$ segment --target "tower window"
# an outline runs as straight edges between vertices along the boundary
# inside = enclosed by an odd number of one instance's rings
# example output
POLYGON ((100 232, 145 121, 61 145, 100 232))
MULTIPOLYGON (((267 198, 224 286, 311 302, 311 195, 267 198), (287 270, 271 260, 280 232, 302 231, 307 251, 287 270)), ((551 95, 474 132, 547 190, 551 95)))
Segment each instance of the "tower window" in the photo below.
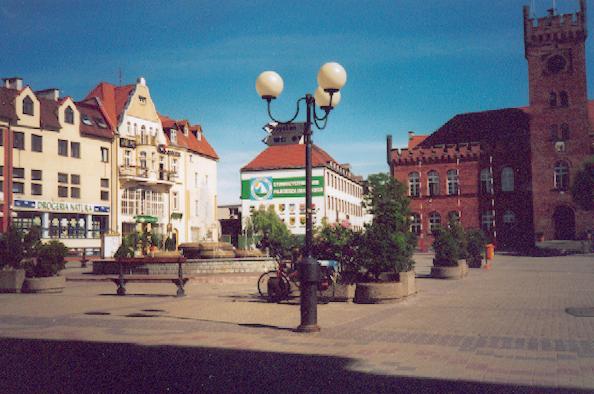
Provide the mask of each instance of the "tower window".
POLYGON ((560 55, 555 55, 547 59, 547 69, 550 73, 555 74, 556 74, 565 69, 567 63, 564 57, 560 55))
POLYGON ((556 107, 557 105, 557 94, 554 92, 550 92, 549 97, 549 105, 552 107, 556 107))
POLYGON ((550 128, 551 140, 554 141, 558 141, 558 126, 556 125, 551 125, 550 128))
POLYGON ((420 195, 420 176, 418 172, 414 172, 410 173, 408 178, 409 184, 409 195, 412 197, 419 197, 420 195))
POLYGON ((554 169, 554 185, 556 190, 563 191, 567 191, 569 184, 569 167, 567 163, 563 161, 556 163, 554 169))
POLYGON ((560 105, 562 107, 567 107, 569 106, 568 95, 566 91, 562 91, 559 93, 560 105))

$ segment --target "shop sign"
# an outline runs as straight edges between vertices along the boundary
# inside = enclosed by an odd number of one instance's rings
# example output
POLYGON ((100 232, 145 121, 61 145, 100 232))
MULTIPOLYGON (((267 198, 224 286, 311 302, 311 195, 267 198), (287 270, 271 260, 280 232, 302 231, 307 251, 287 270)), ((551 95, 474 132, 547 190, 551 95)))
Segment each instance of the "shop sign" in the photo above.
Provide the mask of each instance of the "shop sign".
POLYGON ((14 207, 17 208, 34 209, 42 211, 68 212, 79 213, 110 213, 110 207, 106 206, 82 203, 64 202, 43 201, 37 200, 14 200, 14 207))
MULTIPOLYGON (((241 198, 248 200, 256 200, 261 201, 276 198, 293 198, 305 196, 305 177, 278 178, 268 177, 257 177, 246 180, 242 180, 242 187, 241 198)), ((324 196, 324 176, 316 176, 312 178, 312 196, 324 196)))
POLYGON ((136 148, 136 141, 131 139, 121 138, 120 139, 120 147, 127 148, 136 148))

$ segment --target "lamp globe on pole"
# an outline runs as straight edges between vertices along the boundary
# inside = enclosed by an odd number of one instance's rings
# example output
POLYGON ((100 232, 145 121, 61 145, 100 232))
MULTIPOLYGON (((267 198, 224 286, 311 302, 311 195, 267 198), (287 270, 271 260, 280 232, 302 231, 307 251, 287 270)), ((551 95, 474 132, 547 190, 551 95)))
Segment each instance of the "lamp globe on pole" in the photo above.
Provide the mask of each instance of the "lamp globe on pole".
POLYGON ((346 83, 347 79, 347 74, 344 68, 339 64, 335 62, 330 62, 324 64, 320 69, 318 73, 317 80, 319 85, 324 91, 329 92, 336 92, 340 90, 346 83))
POLYGON ((318 86, 314 94, 315 101, 318 106, 323 109, 328 111, 336 107, 340 103, 341 97, 340 92, 336 92, 331 94, 325 91, 324 91, 322 87, 318 86))
POLYGON ((277 98, 283 90, 284 84, 283 80, 279 74, 273 71, 265 71, 260 74, 256 80, 256 90, 260 96, 264 99, 269 100, 277 98))

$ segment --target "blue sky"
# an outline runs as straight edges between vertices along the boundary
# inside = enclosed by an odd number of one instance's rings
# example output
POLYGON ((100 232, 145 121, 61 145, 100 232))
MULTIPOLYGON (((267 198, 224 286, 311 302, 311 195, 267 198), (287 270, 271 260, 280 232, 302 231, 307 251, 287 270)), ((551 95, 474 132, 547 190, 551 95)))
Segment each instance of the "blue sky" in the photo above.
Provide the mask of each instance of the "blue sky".
MULTIPOLYGON (((2 76, 20 76, 36 90, 57 86, 64 94, 80 99, 101 80, 118 84, 118 69, 122 70, 124 84, 134 82, 139 75, 146 78, 159 111, 164 114, 202 124, 208 138, 219 154, 219 203, 240 202, 239 169, 264 148, 262 127, 268 120, 264 104, 254 90, 255 79, 262 70, 275 70, 284 78, 285 90, 273 106, 273 113, 280 118, 292 116, 297 98, 315 90, 317 70, 326 61, 337 61, 345 67, 348 77, 340 106, 332 113, 326 130, 314 133, 314 141, 341 163, 351 163, 354 172, 363 175, 387 170, 385 159, 385 136, 392 133, 395 145, 406 145, 407 131, 412 130, 419 134, 432 132, 457 113, 526 105, 528 100, 527 69, 523 51, 522 6, 533 0, 471 0, 315 1, 89 1, 24 1, 3 0, 0 4, 0 25, 2 29, 0 68, 2 76)), ((590 39, 587 45, 589 91, 593 88, 592 44, 590 39)), ((560 12, 577 10, 578 0, 556 0, 560 12)), ((552 1, 534 0, 537 16, 544 16, 552 1)), ((589 11, 589 28, 594 28, 594 8, 589 11)))

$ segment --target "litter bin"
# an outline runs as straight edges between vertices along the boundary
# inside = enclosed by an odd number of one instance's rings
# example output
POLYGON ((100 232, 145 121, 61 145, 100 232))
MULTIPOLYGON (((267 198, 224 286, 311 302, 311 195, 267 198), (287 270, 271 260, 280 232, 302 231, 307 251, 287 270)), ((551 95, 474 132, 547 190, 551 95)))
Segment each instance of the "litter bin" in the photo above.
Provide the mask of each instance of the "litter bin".
POLYGON ((488 260, 492 260, 494 257, 494 248, 495 250, 494 244, 493 244, 490 243, 485 246, 486 250, 486 259, 488 260))

